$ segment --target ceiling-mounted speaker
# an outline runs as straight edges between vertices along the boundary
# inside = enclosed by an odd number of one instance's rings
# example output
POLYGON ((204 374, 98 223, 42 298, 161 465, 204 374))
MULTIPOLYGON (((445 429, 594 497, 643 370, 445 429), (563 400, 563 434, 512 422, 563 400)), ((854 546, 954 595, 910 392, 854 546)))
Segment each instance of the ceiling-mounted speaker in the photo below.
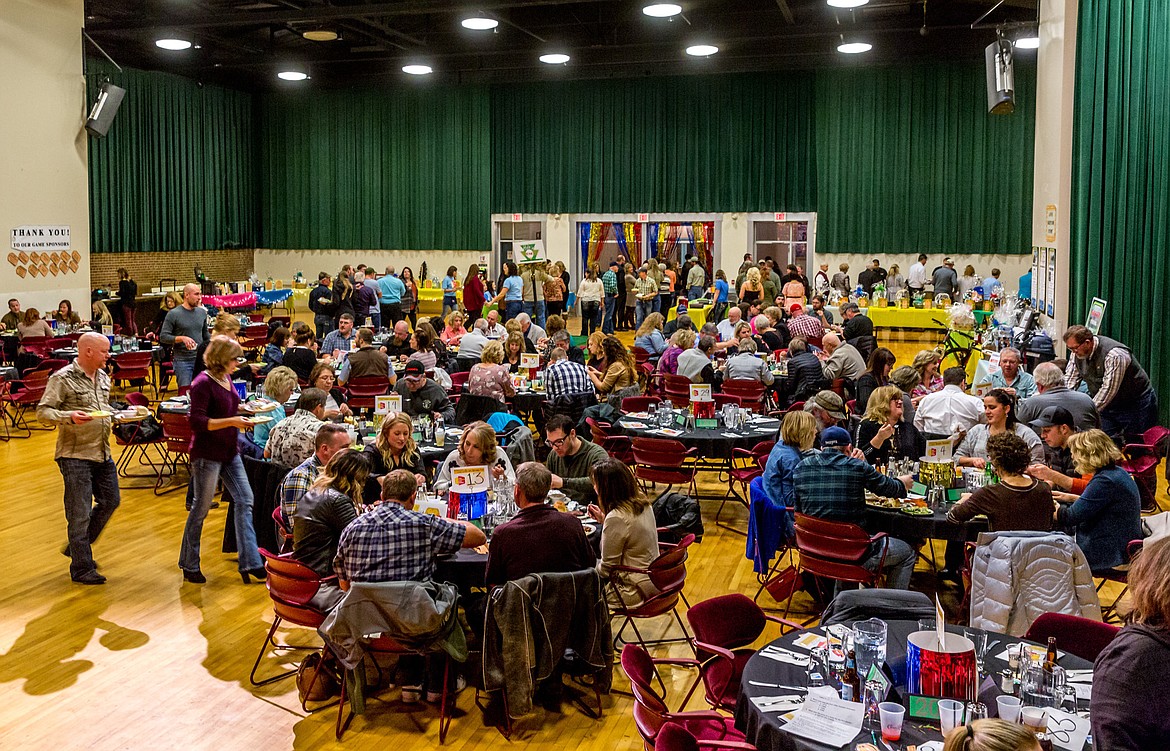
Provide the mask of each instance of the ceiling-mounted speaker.
POLYGON ((1010 42, 1004 39, 999 39, 985 48, 985 57, 988 109, 990 114, 1011 114, 1014 110, 1014 83, 1012 46, 1010 42))
POLYGON ((89 134, 96 137, 104 137, 108 132, 126 93, 126 90, 106 81, 101 87, 99 94, 89 114, 85 127, 89 134))

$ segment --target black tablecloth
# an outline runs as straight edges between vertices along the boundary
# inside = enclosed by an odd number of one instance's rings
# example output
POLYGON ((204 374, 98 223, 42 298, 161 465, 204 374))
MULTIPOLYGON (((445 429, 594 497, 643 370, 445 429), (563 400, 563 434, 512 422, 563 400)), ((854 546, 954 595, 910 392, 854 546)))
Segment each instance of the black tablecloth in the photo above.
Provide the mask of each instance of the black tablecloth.
POLYGON ((699 458, 732 459, 734 448, 750 449, 760 442, 775 439, 780 426, 780 421, 771 418, 758 422, 750 423, 745 431, 737 431, 722 427, 711 429, 701 429, 685 432, 677 436, 670 436, 657 432, 658 428, 649 425, 645 419, 625 417, 616 424, 625 434, 638 437, 659 438, 670 438, 682 442, 684 446, 697 448, 699 458), (645 427, 636 427, 626 424, 630 421, 642 423, 645 427))
MULTIPOLYGON (((760 751, 819 751, 829 746, 789 735, 783 731, 779 713, 763 713, 750 701, 751 697, 792 693, 783 689, 750 685, 750 681, 795 686, 807 685, 805 668, 775 661, 756 653, 746 664, 741 680, 741 694, 736 710, 735 724, 760 751)), ((906 642, 909 634, 917 630, 916 621, 889 621, 886 664, 895 677, 895 690, 903 690, 905 678, 906 642)), ((903 726, 901 746, 918 745, 926 741, 942 739, 935 721, 932 726, 907 718, 903 726)), ((984 670, 994 677, 1008 665, 995 657, 1005 650, 1008 644, 1023 640, 992 633, 988 640, 1000 642, 989 647, 984 670)), ((1058 663, 1067 669, 1092 669, 1092 663, 1067 653, 1058 663)), ((794 631, 772 643, 800 653, 807 651, 791 645, 806 631, 794 631)), ((981 696, 993 717, 996 711, 995 696, 1000 695, 997 688, 981 696)), ((871 741, 870 730, 863 729, 853 742, 871 741)), ((963 627, 949 626, 948 632, 962 634, 963 627)), ((823 635, 824 629, 812 629, 823 635)))
POLYGON ((935 510, 931 516, 915 516, 903 513, 897 509, 878 508, 867 504, 863 526, 869 533, 884 532, 900 539, 936 539, 962 541, 975 541, 980 533, 989 530, 987 518, 977 518, 964 523, 956 523, 947 521, 945 510, 935 510))

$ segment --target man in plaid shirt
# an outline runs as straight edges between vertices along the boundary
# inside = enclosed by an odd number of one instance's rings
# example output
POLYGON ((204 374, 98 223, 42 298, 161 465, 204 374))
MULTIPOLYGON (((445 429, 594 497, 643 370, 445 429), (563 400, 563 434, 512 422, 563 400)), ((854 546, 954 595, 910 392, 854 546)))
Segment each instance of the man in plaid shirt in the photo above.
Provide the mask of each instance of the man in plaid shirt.
MULTIPOLYGON (((868 490, 881 497, 904 498, 912 480, 909 476, 898 479, 883 475, 862 459, 855 458, 851 439, 847 430, 834 426, 824 430, 821 436, 821 452, 812 454, 797 466, 793 478, 796 495, 796 512, 834 522, 846 522, 862 526, 866 515, 864 492, 868 490)), ((916 552, 907 542, 891 537, 873 544, 863 566, 874 572, 880 563, 885 573, 887 587, 894 589, 908 589, 916 558, 916 552)))
MULTIPOLYGON (((394 470, 384 477, 380 503, 371 511, 359 516, 342 531, 333 565, 341 590, 349 590, 351 582, 431 581, 434 575, 436 556, 455 553, 462 548, 473 548, 487 543, 483 531, 466 521, 450 520, 413 511, 418 486, 415 476, 407 470, 394 470)), ((402 683, 402 702, 415 704, 421 696, 424 668, 430 688, 428 700, 439 701, 443 669, 443 660, 426 660, 420 655, 403 655, 399 661, 402 683)))
POLYGON ((288 473, 279 485, 278 494, 286 527, 289 527, 299 501, 306 493, 319 474, 321 470, 336 453, 349 448, 350 440, 344 425, 333 423, 326 423, 318 429, 314 443, 315 447, 314 454, 288 473))
POLYGON ((585 367, 568 359, 567 353, 562 347, 554 347, 550 352, 549 358, 550 362, 544 374, 546 397, 551 404, 561 397, 566 397, 584 393, 594 394, 593 385, 585 367))
POLYGON ((824 324, 819 318, 808 313, 800 303, 795 303, 790 306, 791 317, 787 323, 788 329, 792 337, 797 337, 818 339, 824 336, 824 324))
POLYGON ((615 327, 614 318, 619 282, 618 271, 619 263, 615 260, 610 263, 609 268, 601 277, 604 294, 604 315, 602 329, 603 333, 610 335, 614 334, 615 327))

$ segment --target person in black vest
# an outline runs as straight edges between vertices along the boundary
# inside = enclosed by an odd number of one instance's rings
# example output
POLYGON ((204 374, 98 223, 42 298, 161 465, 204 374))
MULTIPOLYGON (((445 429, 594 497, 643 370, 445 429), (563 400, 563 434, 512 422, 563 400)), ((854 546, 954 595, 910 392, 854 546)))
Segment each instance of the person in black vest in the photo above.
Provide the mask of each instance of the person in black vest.
POLYGON ((1066 330, 1063 339, 1071 355, 1065 374, 1065 384, 1075 391, 1082 381, 1086 384, 1100 415, 1102 429, 1112 437, 1139 434, 1156 424, 1158 419, 1158 399, 1147 374, 1127 346, 1109 337, 1093 335, 1085 326, 1073 325, 1066 330))

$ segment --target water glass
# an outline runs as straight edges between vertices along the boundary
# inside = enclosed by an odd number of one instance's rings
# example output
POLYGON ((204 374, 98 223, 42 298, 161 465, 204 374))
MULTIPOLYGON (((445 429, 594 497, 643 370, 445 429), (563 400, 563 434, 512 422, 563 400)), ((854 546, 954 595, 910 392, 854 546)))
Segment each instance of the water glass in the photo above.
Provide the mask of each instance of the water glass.
POLYGON ((1077 713, 1077 697, 1075 689, 1070 683, 1058 688, 1056 694, 1057 703, 1056 707, 1066 712, 1073 714, 1077 713))
POLYGON ((1022 667, 1021 676, 1020 696, 1025 706, 1040 707, 1057 707, 1060 700, 1061 692, 1065 685, 1065 676, 1063 668, 1057 666, 1045 671, 1042 662, 1027 660, 1022 667))
POLYGON ((882 739, 889 742, 895 742, 900 740, 905 713, 905 709, 901 704, 890 702, 882 702, 878 705, 882 739))
POLYGON ((966 706, 966 722, 969 723, 979 719, 986 719, 988 716, 988 710, 986 704, 976 701, 974 702, 968 702, 966 706))
POLYGON ((939 709, 940 724, 941 732, 945 739, 955 728, 963 724, 964 711, 965 707, 964 703, 960 701, 949 699, 940 700, 938 705, 939 709))
POLYGON ((918 630, 921 631, 925 631, 934 632, 936 629, 936 618, 923 618, 917 620, 918 630))
POLYGON ((887 646, 887 624, 880 619, 872 618, 854 624, 853 633, 856 667, 858 673, 864 680, 869 674, 870 667, 876 664, 880 667, 885 662, 887 646))
POLYGON ((1047 712, 1045 708, 1032 706, 1026 706, 1021 708, 1020 715, 1022 724, 1029 728, 1036 734, 1045 728, 1047 720, 1047 712))
POLYGON ((1020 699, 1014 696, 1005 695, 997 696, 997 706, 999 718, 1010 723, 1019 723, 1022 704, 1020 699))
POLYGON ((980 674, 983 674, 984 668, 984 662, 986 655, 988 643, 988 634, 984 631, 964 630, 964 636, 974 644, 977 670, 980 674))
POLYGON ((879 722, 879 705, 885 698, 883 684, 879 681, 865 681, 863 685, 863 698, 864 714, 863 727, 869 729, 876 729, 875 723, 879 722))

